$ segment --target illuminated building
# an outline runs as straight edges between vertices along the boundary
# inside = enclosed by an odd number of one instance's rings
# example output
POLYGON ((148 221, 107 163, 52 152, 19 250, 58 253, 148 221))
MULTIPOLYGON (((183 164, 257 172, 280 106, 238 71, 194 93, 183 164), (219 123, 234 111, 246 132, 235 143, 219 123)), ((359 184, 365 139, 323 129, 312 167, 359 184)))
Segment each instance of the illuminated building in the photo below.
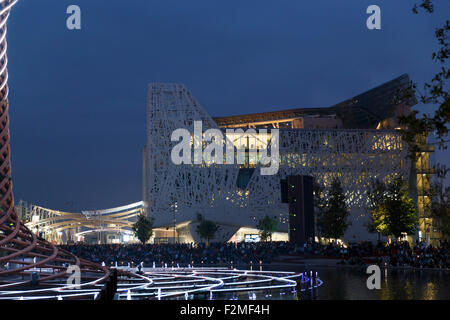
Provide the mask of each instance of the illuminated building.
POLYGON ((128 242, 133 239, 132 225, 136 220, 136 216, 143 212, 142 201, 119 207, 107 209, 87 211, 83 211, 79 213, 56 210, 44 208, 36 205, 30 205, 21 200, 16 206, 16 211, 21 212, 21 217, 27 227, 42 238, 53 243, 61 243, 83 241, 90 243, 115 243, 128 242))
POLYGON ((147 140, 143 156, 143 202, 111 209, 70 213, 30 206, 26 220, 29 227, 36 232, 42 232, 46 239, 57 242, 84 240, 91 242, 109 243, 130 240, 131 227, 137 214, 144 212, 156 219, 153 241, 157 243, 201 241, 196 232, 199 215, 220 225, 215 241, 254 241, 258 239, 258 231, 255 227, 259 219, 267 215, 279 219, 279 230, 273 235, 273 240, 288 240, 289 205, 286 200, 286 181, 289 176, 310 175, 320 184, 326 187, 330 185, 333 177, 338 177, 342 182, 351 214, 350 219, 351 224, 343 239, 348 241, 375 240, 377 236, 367 232, 366 225, 368 221, 366 192, 373 178, 384 179, 395 172, 410 180, 410 194, 416 202, 420 218, 420 232, 416 235, 425 240, 435 240, 440 236, 435 232, 427 209, 429 182, 433 173, 430 154, 434 151, 425 138, 422 142, 422 149, 413 167, 407 155, 408 150, 398 131, 398 116, 407 114, 416 101, 412 100, 398 104, 392 104, 399 89, 409 84, 408 76, 404 75, 366 92, 329 108, 303 108, 236 116, 211 118, 183 84, 150 84, 148 92, 147 117, 147 140), (172 131, 183 128, 191 132, 195 121, 202 121, 203 131, 210 129, 222 130, 223 136, 235 146, 248 150, 267 147, 271 129, 279 129, 279 148, 280 162, 277 175, 260 175, 261 165, 253 162, 247 155, 244 164, 174 164, 170 156, 175 142, 171 142, 172 131), (252 134, 243 137, 237 133, 227 134, 226 129, 268 129, 267 136, 252 134))
MULTIPOLYGON (((149 84, 147 110, 147 141, 144 151, 144 202, 147 213, 155 219, 156 225, 174 229, 175 241, 200 241, 195 231, 198 214, 221 225, 216 240, 239 240, 256 233, 255 226, 258 220, 267 215, 277 218, 280 222, 278 239, 287 239, 288 204, 282 201, 282 185, 289 175, 312 175, 319 184, 328 187, 333 177, 338 177, 342 182, 351 212, 351 224, 344 238, 348 241, 376 239, 376 235, 372 235, 367 232, 366 192, 372 178, 384 179, 395 172, 411 180, 411 193, 415 198, 420 215, 421 237, 427 240, 436 236, 426 231, 423 188, 428 188, 428 180, 432 173, 429 161, 430 147, 424 148, 416 165, 411 168, 407 146, 402 140, 398 130, 398 116, 409 114, 410 108, 418 102, 414 100, 395 103, 399 90, 410 84, 409 76, 403 75, 371 90, 328 108, 302 108, 235 116, 211 118, 183 84, 149 84), (280 167, 277 175, 265 176, 259 174, 259 165, 248 162, 243 165, 200 164, 202 165, 173 164, 170 156, 174 143, 170 143, 172 132, 180 127, 192 131, 194 121, 203 121, 203 130, 219 128, 224 131, 229 128, 279 129, 280 167)), ((251 139, 246 139, 245 150, 254 149, 251 139)), ((243 140, 228 136, 238 148, 243 140)), ((257 138, 252 141, 263 145, 268 142, 257 138)))

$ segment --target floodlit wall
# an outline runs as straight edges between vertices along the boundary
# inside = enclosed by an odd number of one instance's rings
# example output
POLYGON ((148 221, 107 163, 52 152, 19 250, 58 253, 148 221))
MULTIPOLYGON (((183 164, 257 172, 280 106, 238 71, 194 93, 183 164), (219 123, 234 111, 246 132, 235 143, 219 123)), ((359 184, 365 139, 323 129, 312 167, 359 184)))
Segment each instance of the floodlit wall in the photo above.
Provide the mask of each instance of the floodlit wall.
POLYGON ((198 214, 221 225, 241 227, 255 227, 257 221, 267 215, 279 219, 279 232, 288 232, 288 204, 281 201, 281 179, 285 179, 288 175, 312 175, 316 181, 327 188, 335 176, 341 180, 351 211, 351 225, 345 238, 353 241, 367 239, 365 207, 367 203, 366 191, 372 177, 383 179, 395 172, 407 177, 410 170, 410 164, 407 158, 407 148, 402 142, 400 135, 394 130, 362 130, 342 129, 332 130, 280 129, 279 149, 281 162, 277 175, 260 175, 260 166, 256 165, 245 188, 238 188, 237 181, 241 166, 233 164, 185 164, 177 165, 173 164, 170 157, 172 148, 178 142, 171 142, 171 134, 175 129, 184 128, 193 133, 193 121, 202 121, 204 131, 211 128, 219 128, 190 93, 185 86, 176 84, 149 84, 147 111, 147 142, 145 150, 144 201, 148 214, 155 218, 155 226, 169 225, 189 220, 195 221, 198 214))

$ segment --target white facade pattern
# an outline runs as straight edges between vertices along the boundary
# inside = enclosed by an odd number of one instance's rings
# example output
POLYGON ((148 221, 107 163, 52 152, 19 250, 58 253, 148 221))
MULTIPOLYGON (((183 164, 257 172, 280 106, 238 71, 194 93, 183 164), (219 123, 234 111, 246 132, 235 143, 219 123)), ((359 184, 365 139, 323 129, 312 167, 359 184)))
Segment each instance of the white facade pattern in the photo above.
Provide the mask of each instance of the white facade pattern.
POLYGON ((238 188, 236 183, 239 172, 239 165, 174 165, 171 160, 171 151, 176 142, 171 142, 171 134, 175 129, 184 128, 193 133, 193 121, 202 121, 204 131, 210 128, 217 128, 216 124, 184 86, 179 84, 150 84, 147 99, 147 142, 144 152, 144 205, 149 215, 155 218, 155 226, 172 225, 174 218, 177 222, 195 220, 198 213, 220 224, 237 227, 244 226, 254 227, 259 219, 267 215, 280 217, 280 231, 287 231, 288 203, 281 203, 281 187, 280 180, 290 175, 311 175, 322 185, 328 185, 335 176, 340 178, 347 196, 348 203, 352 211, 353 226, 349 229, 349 233, 361 233, 353 228, 362 228, 364 219, 358 222, 366 204, 365 191, 373 176, 382 179, 395 172, 407 177, 410 169, 406 148, 402 143, 400 135, 393 130, 354 130, 346 129, 326 130, 280 129, 280 155, 281 161, 278 174, 270 176, 260 175, 259 168, 255 169, 245 189, 238 188))

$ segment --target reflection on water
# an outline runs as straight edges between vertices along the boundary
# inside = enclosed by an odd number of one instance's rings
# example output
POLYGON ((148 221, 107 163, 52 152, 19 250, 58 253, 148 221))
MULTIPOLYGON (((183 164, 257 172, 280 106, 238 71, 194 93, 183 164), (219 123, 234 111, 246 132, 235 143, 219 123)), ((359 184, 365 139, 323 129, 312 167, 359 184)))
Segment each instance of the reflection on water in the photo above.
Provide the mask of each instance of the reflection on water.
MULTIPOLYGON (((228 273, 225 287, 234 283, 230 290, 220 290, 204 291, 174 296, 173 299, 200 300, 327 300, 450 300, 450 271, 397 269, 383 269, 381 273, 381 288, 371 290, 367 289, 367 280, 370 275, 366 273, 366 268, 360 267, 328 266, 313 267, 301 264, 295 265, 276 265, 264 266, 263 270, 267 272, 272 270, 311 274, 319 273, 317 282, 315 277, 305 278, 304 282, 298 283, 297 287, 286 287, 278 278, 262 279, 256 280, 247 273, 243 272, 239 275, 230 277, 228 273), (265 282, 269 281, 270 285, 265 282)), ((187 284, 182 282, 180 288, 188 288, 190 284, 195 290, 198 281, 205 281, 196 279, 187 284)), ((150 294, 135 297, 144 299, 155 298, 150 294)), ((237 266, 241 270, 246 270, 248 266, 237 266)), ((222 278, 224 273, 219 271, 218 278, 222 278)), ((173 286, 166 289, 174 290, 173 286)), ((280 274, 276 272, 272 275, 280 274)), ((212 273, 208 273, 211 278, 212 273)))
MULTIPOLYGON (((365 273, 366 269, 357 267, 311 267, 312 270, 317 271, 324 284, 314 292, 297 293, 298 299, 317 299, 321 300, 338 299, 353 300, 357 299, 366 300, 370 299, 389 300, 403 300, 407 299, 430 300, 450 300, 450 271, 412 270, 399 270, 385 269, 382 273, 381 290, 369 290, 366 285, 366 281, 369 275, 365 273)), ((285 270, 301 272, 305 270, 305 266, 294 267, 276 266, 276 270, 285 270)), ((286 296, 287 299, 292 298, 291 294, 286 296)))

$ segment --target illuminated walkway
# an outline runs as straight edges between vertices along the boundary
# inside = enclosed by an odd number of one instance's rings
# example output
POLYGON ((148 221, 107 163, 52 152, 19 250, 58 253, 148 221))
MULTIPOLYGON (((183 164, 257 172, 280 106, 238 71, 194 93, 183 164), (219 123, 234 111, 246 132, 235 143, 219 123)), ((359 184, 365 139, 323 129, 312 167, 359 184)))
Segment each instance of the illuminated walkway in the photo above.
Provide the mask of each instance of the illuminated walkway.
MULTIPOLYGON (((141 286, 133 281, 119 284, 119 298, 124 300, 147 299, 206 299, 210 300, 217 299, 256 299, 260 299, 262 294, 269 298, 275 295, 295 294, 296 291, 307 291, 320 287, 323 283, 316 273, 311 272, 300 274, 292 272, 229 269, 225 268, 206 268, 201 267, 193 268, 189 266, 188 268, 171 267, 157 268, 144 268, 144 278, 140 280, 141 286)), ((126 270, 130 268, 121 268, 126 270)))
POLYGON ((90 233, 100 232, 114 232, 127 233, 131 234, 131 229, 133 224, 136 220, 136 216, 143 213, 143 202, 141 201, 127 205, 108 209, 88 211, 83 211, 80 213, 67 212, 45 208, 35 205, 30 205, 23 218, 26 222, 25 225, 36 234, 41 234, 42 237, 50 241, 61 242, 62 232, 70 230, 76 241, 83 236, 90 233))

